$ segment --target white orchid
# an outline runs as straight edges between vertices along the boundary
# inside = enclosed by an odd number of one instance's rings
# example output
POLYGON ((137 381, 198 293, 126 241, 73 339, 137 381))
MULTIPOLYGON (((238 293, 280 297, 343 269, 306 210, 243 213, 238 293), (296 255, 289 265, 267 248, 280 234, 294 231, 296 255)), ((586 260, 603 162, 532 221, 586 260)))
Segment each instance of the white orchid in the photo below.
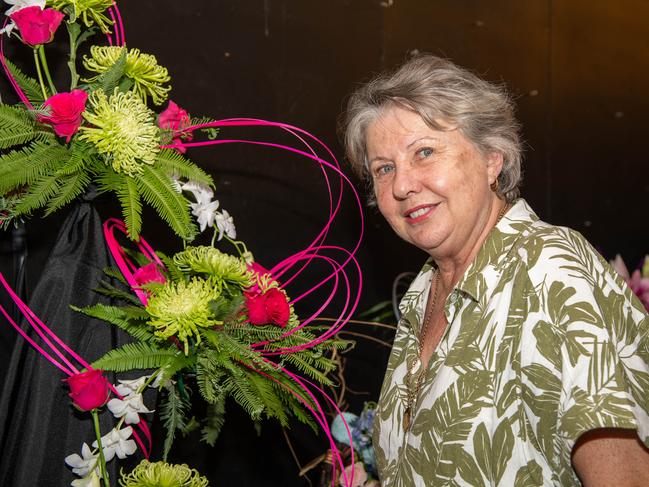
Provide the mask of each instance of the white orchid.
POLYGON ((203 232, 208 227, 212 227, 218 215, 217 210, 219 206, 219 201, 217 200, 208 202, 200 201, 196 203, 191 203, 192 213, 196 217, 200 227, 200 231, 203 232))
POLYGON ((217 212, 215 216, 215 222, 219 232, 218 240, 220 241, 222 238, 224 233, 231 239, 236 239, 236 229, 233 221, 233 217, 225 210, 221 212, 217 212))
MULTIPOLYGON (((134 440, 128 439, 131 435, 133 431, 131 426, 128 426, 120 430, 114 429, 101 438, 105 460, 109 462, 116 454, 119 459, 123 459, 132 454, 137 450, 137 446, 134 440)), ((98 443, 96 440, 92 445, 94 449, 98 447, 98 443)))
POLYGON ((188 192, 192 193, 198 203, 202 203, 206 204, 210 202, 213 198, 214 194, 210 187, 201 183, 191 180, 181 185, 181 189, 188 192))
POLYGON ((143 376, 137 379, 129 380, 118 380, 119 383, 116 387, 117 392, 121 395, 124 396, 130 395, 139 391, 147 380, 149 376, 143 376))
POLYGON ((154 412, 146 407, 143 402, 142 394, 136 393, 124 397, 124 399, 112 398, 107 404, 108 408, 114 416, 118 418, 125 417, 126 424, 137 424, 140 420, 138 413, 149 413, 154 412))
POLYGON ((83 478, 72 481, 71 484, 72 487, 101 487, 99 475, 94 471, 87 476, 83 478))
POLYGON ((82 446, 81 456, 76 453, 65 457, 65 463, 72 468, 73 473, 82 477, 86 477, 90 471, 96 471, 98 474, 98 454, 93 454, 89 446, 84 442, 82 446))

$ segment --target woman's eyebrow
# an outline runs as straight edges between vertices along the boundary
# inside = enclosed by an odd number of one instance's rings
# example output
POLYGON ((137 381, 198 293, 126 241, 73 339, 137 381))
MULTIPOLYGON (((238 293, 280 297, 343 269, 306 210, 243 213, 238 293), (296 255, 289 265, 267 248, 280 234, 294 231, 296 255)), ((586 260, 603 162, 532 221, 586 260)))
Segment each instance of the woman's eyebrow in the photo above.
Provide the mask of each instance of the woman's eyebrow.
POLYGON ((435 141, 439 140, 435 137, 431 136, 426 136, 417 139, 413 141, 406 146, 406 148, 410 149, 411 147, 417 143, 426 140, 435 141))

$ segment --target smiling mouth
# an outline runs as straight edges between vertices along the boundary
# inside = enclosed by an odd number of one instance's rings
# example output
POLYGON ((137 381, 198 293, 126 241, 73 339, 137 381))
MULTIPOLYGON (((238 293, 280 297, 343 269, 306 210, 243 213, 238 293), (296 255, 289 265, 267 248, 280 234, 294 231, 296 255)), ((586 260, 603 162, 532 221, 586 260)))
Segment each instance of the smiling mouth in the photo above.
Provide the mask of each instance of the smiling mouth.
POLYGON ((437 205, 424 205, 414 209, 410 211, 405 214, 406 219, 410 221, 411 223, 415 223, 424 219, 435 209, 437 205))

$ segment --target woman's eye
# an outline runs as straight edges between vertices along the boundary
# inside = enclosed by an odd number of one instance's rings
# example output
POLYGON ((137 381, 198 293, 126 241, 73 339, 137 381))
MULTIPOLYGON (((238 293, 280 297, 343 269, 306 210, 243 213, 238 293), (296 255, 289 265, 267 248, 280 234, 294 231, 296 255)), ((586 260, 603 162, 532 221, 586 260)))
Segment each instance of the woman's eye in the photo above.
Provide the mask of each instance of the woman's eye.
POLYGON ((431 148, 426 147, 419 150, 418 151, 418 155, 423 158, 427 158, 433 155, 434 151, 432 148, 431 148))
POLYGON ((375 177, 380 177, 389 173, 393 171, 393 166, 390 164, 385 164, 379 166, 375 168, 374 173, 375 177))

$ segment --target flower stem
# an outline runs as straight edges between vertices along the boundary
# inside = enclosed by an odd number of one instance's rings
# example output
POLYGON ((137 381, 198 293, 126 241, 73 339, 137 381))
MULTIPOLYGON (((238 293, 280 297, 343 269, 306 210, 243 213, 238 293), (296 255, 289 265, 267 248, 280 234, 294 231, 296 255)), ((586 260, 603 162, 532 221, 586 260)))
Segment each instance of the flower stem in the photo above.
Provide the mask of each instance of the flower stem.
POLYGON ((71 77, 70 91, 75 89, 77 85, 79 78, 76 68, 76 60, 78 45, 77 43, 80 31, 79 25, 75 22, 70 22, 66 24, 69 36, 70 51, 68 65, 70 71, 71 77))
POLYGON ((48 82, 49 87, 52 94, 56 94, 57 92, 51 77, 48 65, 45 54, 45 50, 43 45, 39 45, 37 49, 38 49, 41 61, 46 78, 48 82))
POLYGON ((101 440, 101 434, 99 426, 99 421, 97 409, 92 409, 91 412, 93 419, 94 427, 97 440, 98 447, 100 459, 100 468, 102 477, 104 481, 104 486, 109 486, 109 475, 106 467, 106 463, 101 440))
POLYGON ((34 48, 33 52, 34 54, 34 60, 37 72, 39 82, 42 92, 44 101, 45 99, 46 101, 48 97, 41 70, 39 59, 38 55, 37 48, 34 48))

